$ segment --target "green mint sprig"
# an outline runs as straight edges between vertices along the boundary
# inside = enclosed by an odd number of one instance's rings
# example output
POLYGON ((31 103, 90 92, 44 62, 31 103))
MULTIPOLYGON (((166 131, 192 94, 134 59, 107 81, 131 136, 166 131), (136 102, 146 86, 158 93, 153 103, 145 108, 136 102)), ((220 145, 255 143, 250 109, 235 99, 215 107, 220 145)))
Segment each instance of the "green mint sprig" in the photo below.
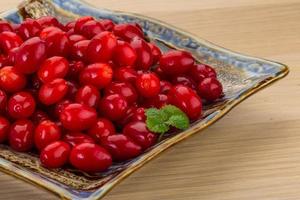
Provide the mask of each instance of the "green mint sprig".
POLYGON ((172 105, 168 105, 164 106, 160 109, 154 108, 150 108, 146 110, 146 118, 147 116, 146 122, 147 128, 151 131, 155 133, 161 134, 160 138, 161 138, 163 134, 167 132, 170 128, 170 127, 174 127, 178 129, 184 130, 188 128, 189 126, 189 119, 185 113, 177 107, 172 105))

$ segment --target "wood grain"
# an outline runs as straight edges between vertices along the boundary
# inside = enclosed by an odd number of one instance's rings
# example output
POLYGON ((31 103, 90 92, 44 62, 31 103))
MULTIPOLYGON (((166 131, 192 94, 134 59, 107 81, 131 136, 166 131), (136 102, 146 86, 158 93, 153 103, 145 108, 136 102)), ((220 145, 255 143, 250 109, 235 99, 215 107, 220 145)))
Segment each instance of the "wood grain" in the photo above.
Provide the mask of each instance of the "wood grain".
MULTIPOLYGON (((167 22, 186 30, 221 46, 251 55, 277 60, 290 66, 291 72, 288 77, 248 99, 214 125, 195 136, 175 146, 131 176, 123 182, 103 199, 107 200, 130 200, 134 199, 153 200, 200 200, 296 200, 300 199, 300 80, 300 0, 212 0, 208 1, 202 0, 154 0, 150 1, 142 0, 87 0, 96 6, 145 14, 167 22)), ((53 195, 2 173, 0 173, 0 199, 6 200, 11 199, 17 200, 26 199, 36 200, 57 199, 53 195)), ((0 1, 1 11, 13 7, 21 1, 16 0, 0 1)))

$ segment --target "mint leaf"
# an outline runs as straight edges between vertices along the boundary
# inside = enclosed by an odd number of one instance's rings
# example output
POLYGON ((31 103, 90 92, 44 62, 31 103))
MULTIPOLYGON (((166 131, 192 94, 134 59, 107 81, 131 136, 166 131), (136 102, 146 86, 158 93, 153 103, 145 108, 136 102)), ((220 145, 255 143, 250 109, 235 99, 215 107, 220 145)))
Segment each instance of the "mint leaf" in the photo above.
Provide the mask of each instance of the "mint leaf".
POLYGON ((160 109, 152 108, 146 110, 146 114, 147 118, 146 120, 147 128, 151 131, 155 133, 158 133, 163 134, 169 130, 171 126, 183 130, 188 128, 189 126, 189 120, 186 114, 178 108, 176 106, 170 105, 166 105, 160 109))

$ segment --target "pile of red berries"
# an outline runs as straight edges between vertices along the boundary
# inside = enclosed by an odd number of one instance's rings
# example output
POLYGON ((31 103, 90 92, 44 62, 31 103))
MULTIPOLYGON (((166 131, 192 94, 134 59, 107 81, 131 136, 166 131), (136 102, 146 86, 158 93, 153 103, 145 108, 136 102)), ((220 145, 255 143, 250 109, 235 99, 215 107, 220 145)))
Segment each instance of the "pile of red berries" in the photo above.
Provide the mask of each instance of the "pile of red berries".
POLYGON ((9 144, 12 149, 19 152, 38 151, 42 165, 48 168, 57 168, 69 164, 78 169, 89 173, 100 172, 111 166, 113 161, 117 162, 134 158, 156 143, 158 137, 147 128, 146 122, 145 109, 152 107, 159 108, 169 103, 176 106, 186 113, 190 120, 197 120, 201 115, 202 105, 201 98, 207 101, 213 101, 222 95, 222 86, 216 77, 216 72, 209 66, 202 64, 197 64, 189 52, 174 50, 162 54, 160 50, 155 44, 146 41, 142 28, 137 24, 115 24, 109 20, 97 20, 88 16, 80 18, 73 22, 63 25, 55 18, 49 16, 38 19, 27 19, 20 24, 12 24, 0 20, 0 113, 0 142, 9 144))

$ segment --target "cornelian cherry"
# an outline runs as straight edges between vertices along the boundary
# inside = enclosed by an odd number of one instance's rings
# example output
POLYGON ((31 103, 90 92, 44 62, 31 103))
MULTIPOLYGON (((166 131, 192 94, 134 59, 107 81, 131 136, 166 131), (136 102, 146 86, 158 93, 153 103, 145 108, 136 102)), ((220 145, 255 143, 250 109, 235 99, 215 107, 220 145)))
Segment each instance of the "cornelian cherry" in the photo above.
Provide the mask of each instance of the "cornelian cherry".
POLYGON ((70 55, 72 59, 76 60, 80 60, 84 61, 86 60, 85 56, 87 51, 88 45, 90 44, 90 40, 83 40, 79 41, 72 45, 70 52, 71 55, 70 55))
POLYGON ((125 66, 134 66, 135 63, 137 59, 137 53, 130 45, 130 44, 124 41, 119 40, 118 42, 117 40, 117 45, 114 50, 113 56, 113 60, 114 64, 115 64, 122 67, 125 66))
POLYGON ((115 25, 112 20, 106 19, 102 19, 104 20, 100 20, 99 23, 101 23, 105 30, 108 31, 112 31, 115 25))
POLYGON ((50 33, 55 32, 63 32, 60 28, 52 26, 44 28, 43 28, 39 35, 42 40, 45 40, 48 36, 50 33))
POLYGON ((95 141, 89 136, 80 132, 69 132, 64 135, 63 140, 64 141, 69 144, 73 147, 80 144, 85 143, 95 143, 95 141))
POLYGON ((112 95, 104 96, 100 101, 99 106, 99 110, 102 115, 113 121, 118 120, 124 117, 128 108, 128 104, 125 98, 125 97, 122 96, 118 94, 110 94, 112 95))
POLYGON ((115 128, 112 122, 107 119, 103 118, 99 118, 95 124, 88 130, 88 135, 92 137, 97 143, 101 144, 101 140, 102 141, 107 137, 110 135, 114 135, 116 132, 115 128))
POLYGON ((48 168, 56 168, 63 167, 68 161, 71 149, 69 145, 69 144, 66 143, 62 141, 56 141, 46 146, 42 151, 40 155, 40 160, 43 166, 47 167, 48 168))
POLYGON ((39 91, 38 97, 39 95, 39 99, 43 104, 48 105, 54 104, 58 102, 64 98, 68 91, 68 87, 67 82, 63 79, 58 78, 51 81, 42 85, 39 91))
POLYGON ((26 40, 33 37, 38 36, 42 28, 40 24, 35 20, 33 19, 27 18, 26 20, 21 23, 17 30, 18 35, 22 37, 23 40, 26 40))
POLYGON ((70 48, 70 46, 69 39, 66 33, 62 31, 53 31, 49 33, 44 39, 46 43, 47 49, 47 53, 48 57, 55 56, 62 56, 66 57, 68 55, 70 48))
POLYGON ((78 89, 77 93, 76 91, 75 101, 78 103, 84 104, 91 107, 95 107, 98 105, 100 98, 100 94, 97 88, 91 85, 86 85, 78 89))
POLYGON ((161 87, 160 92, 162 94, 166 94, 171 90, 172 86, 173 85, 169 82, 164 80, 161 80, 160 83, 160 89, 161 87))
POLYGON ((5 31, 5 32, 0 33, 0 46, 1 50, 3 50, 7 55, 11 49, 18 47, 23 43, 23 41, 16 33, 12 32, 5 31))
POLYGON ((2 113, 2 114, 6 112, 7 104, 7 95, 4 91, 0 89, 0 113, 2 113))
POLYGON ((117 24, 119 25, 115 25, 113 29, 113 33, 117 36, 121 38, 126 41, 130 42, 133 38, 137 37, 140 38, 144 38, 144 35, 141 29, 132 24, 117 24))
POLYGON ((102 172, 103 171, 109 168, 112 164, 112 159, 110 154, 103 148, 102 147, 95 144, 87 143, 84 143, 77 145, 72 149, 69 160, 72 165, 76 168, 85 172, 92 173, 102 172))
POLYGON ((105 31, 105 29, 102 25, 102 24, 95 20, 90 20, 88 21, 83 24, 82 25, 80 29, 81 29, 80 33, 85 36, 85 37, 90 39, 96 35, 104 31, 105 31))
POLYGON ((138 74, 137 73, 132 67, 126 66, 127 67, 122 67, 115 69, 114 70, 113 79, 120 82, 128 82, 135 83, 136 79, 138 74))
POLYGON ((28 120, 24 119, 22 119, 14 122, 11 126, 11 128, 9 134, 9 143, 12 148, 17 151, 24 152, 28 151, 32 149, 34 145, 34 126, 32 122, 28 120))
POLYGON ((0 143, 2 143, 6 141, 8 137, 10 126, 10 122, 5 118, 0 116, 0 143))
POLYGON ((53 26, 56 27, 60 27, 62 26, 56 18, 51 16, 45 16, 38 18, 36 21, 43 27, 49 27, 53 26))
POLYGON ((40 122, 35 129, 34 137, 35 145, 40 151, 46 147, 48 145, 56 141, 60 140, 61 136, 61 131, 57 124, 49 120, 45 120, 45 121, 40 122))
POLYGON ((203 64, 196 64, 191 68, 189 73, 192 78, 198 83, 199 83, 205 78, 216 78, 216 73, 214 69, 207 65, 203 64))
POLYGON ((138 95, 135 89, 130 83, 126 82, 113 82, 105 88, 105 95, 116 94, 118 94, 124 97, 126 100, 128 104, 132 104, 136 102, 138 97, 138 95))
POLYGON ((74 26, 74 27, 73 26, 73 24, 71 28, 72 28, 74 28, 74 29, 76 33, 80 34, 82 30, 82 25, 88 21, 94 20, 93 17, 89 16, 85 16, 78 18, 75 23, 74 26))
POLYGON ((15 67, 7 66, 0 69, 0 86, 4 91, 9 92, 17 92, 24 88, 26 85, 26 77, 22 74, 17 71, 15 67))
POLYGON ((18 92, 11 96, 8 102, 8 112, 10 116, 16 119, 19 119, 26 118, 32 115, 35 110, 36 105, 35 101, 33 97, 30 93, 26 92, 18 92))
POLYGON ((69 130, 75 131, 79 131, 83 130, 88 129, 94 125, 96 123, 97 119, 97 115, 96 111, 92 108, 88 106, 81 104, 76 103, 73 103, 69 104, 63 108, 60 114, 60 120, 65 128, 69 130))
POLYGON ((142 39, 137 37, 135 37, 131 42, 130 44, 136 52, 137 54, 137 59, 135 64, 138 69, 146 70, 150 70, 149 69, 153 63, 153 58, 151 49, 147 43, 142 39))
POLYGON ((86 39, 84 36, 77 34, 73 34, 69 36, 69 38, 70 46, 71 46, 76 43, 83 40, 87 40, 86 39))
POLYGON ((142 96, 147 98, 152 97, 153 97, 159 94, 160 90, 160 79, 153 73, 144 73, 140 75, 139 75, 136 80, 136 86, 138 91, 142 96))
POLYGON ((192 80, 189 76, 185 75, 179 75, 172 78, 172 82, 175 86, 176 85, 180 84, 191 88, 195 90, 196 90, 197 86, 193 79, 192 80))
POLYGON ((148 43, 149 47, 150 47, 153 59, 153 61, 152 65, 153 65, 157 64, 160 59, 161 55, 162 57, 162 53, 161 51, 156 45, 152 43, 148 43))
POLYGON ((221 97, 223 91, 222 84, 215 78, 206 78, 202 80, 199 85, 198 90, 201 97, 209 101, 214 101, 220 97, 221 97))
POLYGON ((9 22, 1 20, 0 23, 0 33, 4 32, 5 31, 12 31, 10 32, 14 31, 12 26, 11 26, 9 22))

